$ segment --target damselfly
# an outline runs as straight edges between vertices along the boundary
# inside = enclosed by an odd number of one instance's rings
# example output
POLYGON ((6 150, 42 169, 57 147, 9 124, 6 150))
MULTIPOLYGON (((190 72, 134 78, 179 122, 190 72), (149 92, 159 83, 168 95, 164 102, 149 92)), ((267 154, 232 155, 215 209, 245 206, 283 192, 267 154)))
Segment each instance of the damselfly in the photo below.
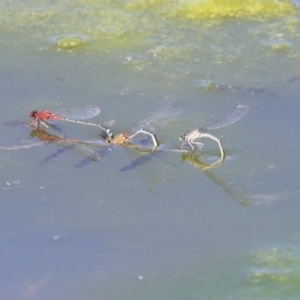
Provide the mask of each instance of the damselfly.
POLYGON ((142 116, 126 133, 122 133, 115 136, 111 141, 112 144, 120 145, 124 145, 134 138, 140 134, 148 135, 152 140, 154 146, 157 147, 159 144, 156 137, 155 132, 157 129, 161 128, 167 124, 170 120, 178 115, 182 111, 174 104, 174 100, 170 99, 167 99, 162 101, 153 107, 147 110, 142 116))
MULTIPOLYGON (((216 174, 207 171, 211 169, 220 167, 225 159, 223 157, 216 162, 211 164, 206 164, 200 161, 197 155, 188 150, 182 149, 176 149, 166 148, 165 145, 160 145, 158 148, 154 146, 153 150, 143 150, 128 142, 126 146, 135 150, 142 154, 138 159, 134 161, 129 165, 121 169, 120 171, 127 171, 143 164, 148 161, 154 159, 151 165, 155 166, 159 159, 157 159, 156 154, 160 155, 166 152, 181 153, 181 161, 187 161, 195 167, 203 172, 211 179, 222 188, 234 199, 243 205, 247 205, 251 204, 250 198, 245 195, 240 189, 235 187, 231 182, 216 174)), ((30 131, 30 137, 40 139, 43 143, 35 143, 28 145, 23 145, 7 147, 0 147, 0 149, 7 150, 12 150, 27 149, 36 146, 40 146, 44 143, 48 144, 52 144, 60 148, 55 153, 45 158, 44 162, 48 161, 52 158, 56 157, 64 150, 69 151, 76 155, 83 157, 85 162, 90 161, 98 161, 103 157, 104 151, 108 152, 110 147, 106 143, 99 141, 84 141, 67 138, 50 134, 46 131, 42 129, 35 129, 30 131)), ((155 173, 155 178, 150 178, 152 183, 153 181, 160 182, 166 179, 169 181, 174 174, 175 171, 173 161, 172 164, 168 164, 170 168, 164 168, 162 171, 161 162, 157 164, 158 172, 164 171, 160 174, 155 173), (167 173, 172 174, 169 178, 167 173)), ((25 123, 15 122, 6 122, 5 125, 18 126, 28 128, 25 123)), ((83 162, 82 162, 74 166, 82 166, 83 162)))
POLYGON ((53 120, 66 121, 81 124, 99 127, 105 132, 109 141, 113 138, 113 134, 110 129, 100 124, 91 123, 87 122, 80 121, 91 118, 99 114, 101 110, 96 106, 90 105, 88 106, 80 107, 69 109, 45 110, 40 111, 34 110, 29 113, 29 117, 33 119, 31 125, 38 129, 40 123, 47 128, 49 127, 45 121, 46 120, 53 120))
POLYGON ((221 153, 221 157, 223 158, 225 153, 220 140, 216 137, 206 132, 209 130, 219 129, 225 127, 238 121, 244 117, 247 113, 250 107, 246 105, 239 105, 234 111, 230 113, 202 128, 193 130, 188 133, 182 134, 179 138, 183 143, 181 147, 189 146, 191 150, 197 149, 197 147, 201 149, 203 147, 203 143, 195 142, 195 139, 200 138, 208 138, 217 142, 221 153))

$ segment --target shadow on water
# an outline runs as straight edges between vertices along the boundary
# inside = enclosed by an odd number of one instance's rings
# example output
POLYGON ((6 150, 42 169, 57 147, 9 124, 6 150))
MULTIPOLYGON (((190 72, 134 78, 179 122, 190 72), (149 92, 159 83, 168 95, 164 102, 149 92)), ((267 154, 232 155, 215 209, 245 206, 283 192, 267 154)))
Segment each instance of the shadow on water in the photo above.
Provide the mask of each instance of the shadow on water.
MULTIPOLYGON (((176 167, 173 163, 164 160, 162 156, 168 153, 181 153, 181 162, 186 161, 194 167, 202 172, 209 178, 223 189, 233 199, 242 205, 247 206, 251 204, 251 199, 231 182, 220 175, 211 172, 212 169, 221 167, 225 157, 222 157, 215 162, 210 164, 203 162, 198 158, 201 153, 182 149, 172 149, 168 148, 164 145, 157 147, 149 147, 149 136, 137 145, 129 143, 121 145, 126 147, 139 154, 138 158, 133 160, 130 164, 120 169, 119 172, 125 172, 147 164, 143 171, 148 174, 146 180, 153 183, 163 183, 171 180, 176 172, 176 167), (151 171, 145 171, 147 170, 149 161, 152 167, 151 171), (168 175, 165 171, 169 170, 168 175)), ((112 147, 118 147, 118 145, 110 145, 101 140, 97 141, 86 141, 76 140, 51 134, 43 129, 32 129, 29 134, 30 138, 40 139, 43 143, 32 143, 25 145, 6 147, 0 147, 3 150, 14 150, 27 149, 45 144, 51 144, 58 148, 57 150, 44 158, 41 164, 48 163, 67 151, 84 158, 84 159, 74 165, 77 168, 81 168, 92 162, 100 161, 105 156, 113 150, 112 147)), ((28 129, 31 127, 20 122, 8 122, 4 125, 19 126, 28 129)), ((53 129, 61 133, 61 129, 55 125, 53 129)), ((151 187, 150 192, 156 192, 151 187)))

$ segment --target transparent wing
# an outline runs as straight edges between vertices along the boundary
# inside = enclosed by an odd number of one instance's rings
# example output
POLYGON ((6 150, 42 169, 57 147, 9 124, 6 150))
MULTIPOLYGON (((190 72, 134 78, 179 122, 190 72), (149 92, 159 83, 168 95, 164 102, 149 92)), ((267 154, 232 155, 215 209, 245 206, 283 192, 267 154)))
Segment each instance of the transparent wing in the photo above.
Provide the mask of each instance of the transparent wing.
POLYGON ((232 124, 238 121, 244 117, 247 113, 249 109, 249 106, 245 105, 239 105, 235 110, 228 114, 222 117, 203 127, 199 129, 199 131, 204 132, 211 130, 222 128, 232 124))
POLYGON ((88 106, 80 107, 68 109, 63 109, 51 110, 51 113, 56 116, 72 120, 83 120, 91 118, 99 114, 101 110, 96 106, 90 105, 88 106))
POLYGON ((142 116, 131 128, 128 133, 132 134, 136 132, 141 129, 152 132, 154 132, 158 129, 166 125, 169 121, 173 119, 183 111, 174 104, 174 99, 167 99, 162 101, 153 107, 147 110, 142 116))

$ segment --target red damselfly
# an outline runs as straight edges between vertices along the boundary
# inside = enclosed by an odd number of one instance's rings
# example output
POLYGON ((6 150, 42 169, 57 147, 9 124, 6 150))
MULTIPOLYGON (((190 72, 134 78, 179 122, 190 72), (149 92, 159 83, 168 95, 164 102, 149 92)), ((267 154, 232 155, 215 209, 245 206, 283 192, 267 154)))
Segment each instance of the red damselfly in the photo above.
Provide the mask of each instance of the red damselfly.
POLYGON ((98 115, 101 111, 98 107, 93 105, 88 106, 80 107, 68 109, 46 110, 42 110, 40 111, 34 110, 29 113, 29 117, 33 119, 31 125, 38 128, 40 124, 44 125, 47 129, 49 127, 45 121, 46 120, 51 120, 66 121, 81 124, 99 127, 106 132, 108 140, 110 140, 113 138, 113 134, 110 129, 100 124, 80 121, 83 120, 88 119, 98 115))

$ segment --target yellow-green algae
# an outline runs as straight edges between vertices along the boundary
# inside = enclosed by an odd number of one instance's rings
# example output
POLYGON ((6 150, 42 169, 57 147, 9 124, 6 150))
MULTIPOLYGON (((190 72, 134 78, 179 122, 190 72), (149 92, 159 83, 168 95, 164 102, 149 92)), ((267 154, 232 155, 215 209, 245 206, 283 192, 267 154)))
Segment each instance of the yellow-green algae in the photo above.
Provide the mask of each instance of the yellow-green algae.
POLYGON ((73 36, 63 36, 56 39, 56 44, 59 49, 73 50, 83 45, 84 43, 83 39, 79 37, 73 36))
MULTIPOLYGON (((34 40, 38 39, 46 41, 53 41, 57 44, 53 37, 59 36, 86 36, 91 42, 89 46, 96 46, 100 50, 108 51, 112 49, 136 48, 144 45, 148 32, 139 30, 143 20, 126 10, 123 3, 97 0, 75 0, 70 2, 66 0, 49 2, 45 0, 29 0, 24 3, 0 3, 0 32, 5 33, 15 33, 23 36, 27 36, 27 40, 34 40)), ((68 50, 71 44, 78 44, 77 43, 67 43, 58 48, 68 50)))
POLYGON ((189 19, 213 19, 234 18, 258 20, 269 18, 275 18, 285 16, 296 13, 296 8, 294 4, 287 0, 247 0, 243 1, 237 0, 205 0, 199 1, 191 0, 193 1, 184 0, 175 2, 170 0, 138 0, 132 2, 127 5, 128 8, 134 10, 149 10, 155 8, 163 8, 163 9, 167 16, 177 17, 189 19))
POLYGON ((171 2, 168 0, 148 0, 144 1, 134 1, 128 4, 127 7, 128 8, 134 10, 147 10, 164 5, 164 4, 168 4, 171 2))
MULTIPOLYGON (((290 283, 299 282, 300 278, 300 253, 296 250, 292 248, 274 248, 267 250, 258 252, 252 255, 253 260, 254 259, 256 266, 253 271, 249 277, 249 281, 256 284, 261 283, 273 282, 274 283, 290 283)), ((300 292, 300 284, 298 289, 300 292)))
POLYGON ((234 18, 245 19, 260 20, 270 18, 278 18, 296 13, 296 8, 290 1, 280 0, 282 1, 274 0, 246 0, 242 1, 238 0, 204 0, 202 1, 192 1, 191 3, 184 5, 176 11, 172 12, 174 16, 190 19, 213 19, 234 18))
POLYGON ((287 44, 283 44, 284 43, 280 44, 276 44, 272 45, 272 50, 278 52, 287 52, 291 50, 291 46, 287 44))
POLYGON ((294 4, 287 0, 246 0, 242 1, 238 0, 201 0, 203 1, 189 0, 176 1, 168 0, 153 0, 149 1, 145 0, 139 0, 131 2, 127 6, 128 8, 134 10, 147 10, 155 8, 161 9, 162 7, 167 16, 177 17, 189 19, 215 19, 234 18, 258 20, 282 17, 296 13, 296 8, 294 4))
MULTIPOLYGON (((53 41, 53 37, 68 35, 73 36, 86 36, 89 41, 88 48, 100 51, 109 51, 114 49, 127 50, 146 47, 148 49, 156 46, 154 41, 163 37, 165 44, 167 39, 170 43, 163 50, 167 50, 172 41, 184 40, 182 28, 187 29, 194 24, 185 21, 188 20, 206 20, 200 24, 207 27, 223 21, 227 18, 262 20, 294 15, 297 9, 291 1, 285 0, 247 0, 243 1, 231 0, 205 0, 201 1, 189 0, 135 0, 129 1, 87 0, 61 1, 55 0, 51 1, 43 0, 29 0, 25 2, 0 2, 0 30, 1 34, 12 33, 20 34, 28 40, 53 41), (173 34, 168 34, 171 29, 173 34)), ((294 34, 298 34, 299 20, 295 17, 285 18, 280 30, 286 30, 291 29, 294 34)), ((69 51, 77 43, 69 42, 57 48, 69 51)), ((159 49, 154 55, 172 57, 171 53, 159 49)), ((199 36, 195 45, 199 45, 199 36)), ((45 44, 40 47, 46 49, 45 44)), ((275 26, 275 32, 279 27, 275 26)), ((196 29, 192 26, 191 31, 196 29)))

